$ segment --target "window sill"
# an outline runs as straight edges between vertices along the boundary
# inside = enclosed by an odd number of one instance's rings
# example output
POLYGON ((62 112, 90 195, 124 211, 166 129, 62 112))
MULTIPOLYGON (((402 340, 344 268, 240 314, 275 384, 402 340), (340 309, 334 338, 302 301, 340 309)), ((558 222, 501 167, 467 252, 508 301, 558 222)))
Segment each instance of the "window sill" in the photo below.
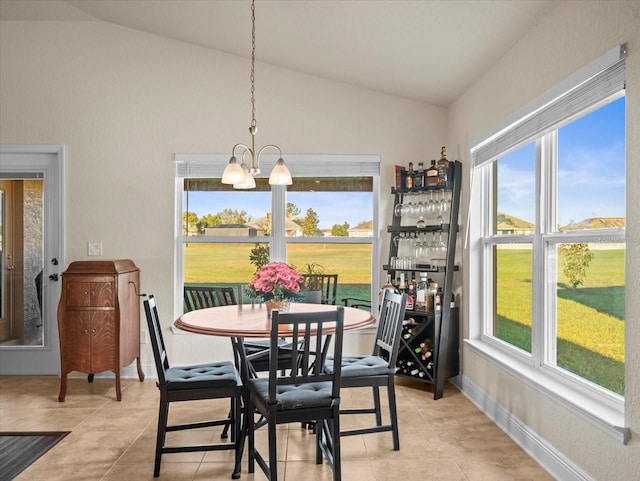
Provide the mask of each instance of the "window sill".
POLYGON ((627 444, 631 436, 630 428, 624 426, 624 412, 602 405, 583 393, 579 392, 533 368, 529 364, 519 361, 482 341, 465 339, 465 343, 474 354, 478 355, 508 373, 521 382, 544 394, 556 402, 623 444, 627 444))

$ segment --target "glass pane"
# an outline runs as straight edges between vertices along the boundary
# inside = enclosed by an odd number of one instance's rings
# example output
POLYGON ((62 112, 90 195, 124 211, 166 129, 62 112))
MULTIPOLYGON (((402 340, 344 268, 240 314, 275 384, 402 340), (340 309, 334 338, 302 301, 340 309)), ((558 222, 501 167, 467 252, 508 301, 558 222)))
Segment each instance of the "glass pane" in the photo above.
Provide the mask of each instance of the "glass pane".
POLYGON ((0 180, 0 262, 1 266, 0 299, 0 343, 4 345, 21 345, 40 346, 44 344, 43 294, 42 289, 44 237, 44 184, 43 180, 24 179, 0 180))
POLYGON ((558 134, 558 230, 578 230, 617 227, 624 227, 625 223, 625 98, 623 97, 559 129, 558 134))
POLYGON ((506 155, 500 157, 495 163, 497 192, 495 220, 492 233, 499 235, 513 235, 532 234, 535 230, 535 142, 532 142, 506 155))
POLYGON ((287 191, 287 230, 286 235, 290 237, 309 236, 328 236, 373 237, 373 186, 371 177, 361 178, 356 177, 340 178, 301 178, 297 177, 287 191))
MULTIPOLYGON (((234 243, 215 244, 205 243, 183 243, 184 274, 183 285, 196 286, 226 286, 235 287, 239 284, 248 285, 256 271, 256 265, 252 263, 250 257, 257 246, 268 253, 268 244, 234 243)), ((244 302, 250 302, 246 296, 244 302)))
POLYGON ((510 245, 500 245, 494 247, 495 285, 495 295, 493 335, 501 340, 530 353, 531 349, 532 293, 532 252, 531 245, 514 244, 510 245))
POLYGON ((215 236, 241 236, 252 237, 266 235, 270 235, 271 225, 271 193, 269 188, 268 179, 256 179, 257 188, 252 190, 235 190, 229 185, 222 184, 219 179, 185 179, 184 183, 183 204, 183 236, 192 236, 208 235, 215 236))
POLYGON ((371 272, 372 244, 322 244, 287 244, 287 257, 289 264, 295 267, 301 273, 308 273, 309 266, 318 267, 322 274, 338 274, 336 304, 341 305, 344 298, 354 298, 371 302, 371 292, 372 276, 371 272))
POLYGON ((624 359, 625 299, 624 290, 625 268, 625 244, 621 242, 605 243, 583 243, 561 244, 557 246, 557 365, 616 393, 624 395, 624 359))

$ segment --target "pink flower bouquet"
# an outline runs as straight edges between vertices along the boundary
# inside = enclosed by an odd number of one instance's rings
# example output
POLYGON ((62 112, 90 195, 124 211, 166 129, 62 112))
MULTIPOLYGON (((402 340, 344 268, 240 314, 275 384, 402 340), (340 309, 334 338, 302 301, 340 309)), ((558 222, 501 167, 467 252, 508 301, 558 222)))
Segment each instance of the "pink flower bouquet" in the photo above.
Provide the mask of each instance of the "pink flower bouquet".
POLYGON ((249 285, 249 291, 253 292, 256 296, 262 297, 264 301, 271 300, 281 300, 294 298, 298 297, 303 281, 303 277, 293 268, 286 263, 282 262, 274 262, 262 266, 256 273, 249 285))

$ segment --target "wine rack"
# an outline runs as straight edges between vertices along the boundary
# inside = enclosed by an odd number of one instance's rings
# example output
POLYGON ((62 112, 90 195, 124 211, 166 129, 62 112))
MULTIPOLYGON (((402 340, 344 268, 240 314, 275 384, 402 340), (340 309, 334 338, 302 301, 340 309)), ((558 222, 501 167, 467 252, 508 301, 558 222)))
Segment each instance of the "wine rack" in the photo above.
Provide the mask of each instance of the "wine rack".
POLYGON ((396 369, 396 376, 411 378, 434 386, 434 400, 442 397, 446 380, 459 374, 459 309, 451 303, 454 274, 461 268, 454 262, 457 240, 462 166, 459 161, 452 161, 451 177, 446 185, 434 187, 393 188, 394 202, 392 225, 387 226, 387 231, 392 236, 389 252, 389 260, 383 267, 394 280, 399 273, 415 276, 425 272, 442 287, 440 308, 431 311, 411 310, 406 311, 396 369), (435 198, 447 199, 446 216, 442 215, 427 225, 419 214, 406 215, 402 207, 407 204, 418 204, 435 198), (409 258, 400 256, 407 247, 403 242, 419 242, 429 236, 439 240, 438 247, 431 250, 431 258, 425 256, 409 258), (437 260, 433 252, 438 252, 437 260))

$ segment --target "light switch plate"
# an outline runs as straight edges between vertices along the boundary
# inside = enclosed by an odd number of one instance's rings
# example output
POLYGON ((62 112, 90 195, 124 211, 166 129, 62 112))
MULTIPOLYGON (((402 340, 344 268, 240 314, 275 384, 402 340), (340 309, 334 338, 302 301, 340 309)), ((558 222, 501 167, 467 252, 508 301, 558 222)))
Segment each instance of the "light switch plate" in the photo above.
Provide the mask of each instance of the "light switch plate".
POLYGON ((88 244, 88 255, 91 256, 101 256, 103 252, 102 246, 102 242, 100 241, 89 241, 88 244))

